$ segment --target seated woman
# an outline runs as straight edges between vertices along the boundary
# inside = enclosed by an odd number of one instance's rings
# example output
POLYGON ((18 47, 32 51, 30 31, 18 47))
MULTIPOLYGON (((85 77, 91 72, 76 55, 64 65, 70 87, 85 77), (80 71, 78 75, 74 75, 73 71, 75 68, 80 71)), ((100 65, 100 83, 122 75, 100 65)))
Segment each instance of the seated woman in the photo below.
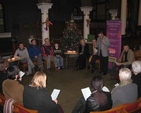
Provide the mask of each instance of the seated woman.
POLYGON ((141 61, 134 61, 132 64, 132 68, 134 75, 132 77, 133 83, 135 83, 138 87, 138 98, 141 97, 141 61))
POLYGON ((10 99, 11 98, 20 103, 21 105, 23 102, 23 94, 24 86, 18 82, 22 80, 22 78, 20 78, 19 73, 20 71, 18 67, 16 66, 10 66, 9 68, 8 66, 6 73, 7 71, 7 75, 8 79, 5 80, 2 85, 3 93, 5 95, 6 99, 10 99))
POLYGON ((78 58, 76 62, 76 66, 80 67, 78 68, 80 69, 84 69, 86 66, 86 58, 90 57, 89 56, 89 48, 88 43, 87 45, 84 39, 81 39, 80 41, 79 50, 79 54, 78 58))
POLYGON ((80 98, 80 99, 73 110, 72 113, 90 113, 92 111, 101 111, 110 109, 112 106, 111 94, 110 92, 106 92, 102 91, 103 83, 102 77, 100 76, 96 76, 92 79, 91 84, 91 85, 93 89, 93 91, 90 97, 85 101, 84 98, 80 98))
POLYGON ((91 55, 89 59, 89 64, 88 69, 89 69, 91 65, 92 68, 91 73, 93 73, 95 69, 95 63, 97 58, 98 60, 98 57, 97 52, 98 52, 96 39, 93 39, 92 42, 92 47, 90 49, 90 55, 91 55))
POLYGON ((24 107, 31 109, 38 110, 38 113, 60 113, 60 107, 57 103, 57 100, 52 100, 50 95, 45 88, 46 88, 46 81, 47 77, 45 73, 41 72, 36 72, 32 80, 30 85, 25 86, 23 94, 23 101, 24 107))
POLYGON ((137 100, 137 85, 133 83, 132 82, 131 75, 131 71, 127 68, 121 68, 119 71, 119 76, 120 82, 119 86, 115 87, 112 92, 113 107, 117 106, 117 105, 129 103, 133 102, 137 100))

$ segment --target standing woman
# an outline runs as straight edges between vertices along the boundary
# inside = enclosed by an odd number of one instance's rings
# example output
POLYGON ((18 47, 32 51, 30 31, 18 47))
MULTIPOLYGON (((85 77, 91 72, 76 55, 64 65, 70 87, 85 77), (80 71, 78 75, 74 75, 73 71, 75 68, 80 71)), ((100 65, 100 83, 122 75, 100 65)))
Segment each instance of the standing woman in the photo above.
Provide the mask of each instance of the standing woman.
POLYGON ((76 64, 79 68, 80 69, 84 69, 86 66, 86 58, 89 58, 89 47, 87 43, 86 43, 84 39, 81 39, 80 41, 79 50, 79 54, 78 58, 76 62, 76 64))
POLYGON ((98 37, 97 41, 98 49, 98 55, 100 59, 100 68, 99 73, 103 73, 101 74, 106 75, 108 70, 108 55, 109 57, 108 47, 110 46, 110 42, 108 37, 104 36, 103 32, 101 31, 99 32, 98 33, 98 37))
POLYGON ((36 72, 32 80, 30 85, 25 86, 25 88, 23 94, 23 101, 24 107, 31 109, 38 110, 38 113, 60 113, 60 107, 57 103, 59 102, 56 100, 52 100, 51 96, 50 95, 46 89, 45 90, 46 86, 46 81, 47 77, 45 73, 41 72, 36 72))

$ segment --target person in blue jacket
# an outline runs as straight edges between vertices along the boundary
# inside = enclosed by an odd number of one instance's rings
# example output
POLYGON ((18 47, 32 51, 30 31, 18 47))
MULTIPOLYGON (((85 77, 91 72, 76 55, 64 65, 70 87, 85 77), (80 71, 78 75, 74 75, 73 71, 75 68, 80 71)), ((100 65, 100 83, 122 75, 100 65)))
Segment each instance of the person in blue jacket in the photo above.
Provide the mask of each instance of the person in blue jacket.
POLYGON ((39 71, 43 71, 43 66, 42 57, 41 53, 42 55, 41 48, 36 44, 36 40, 34 39, 32 39, 31 42, 31 44, 28 48, 29 55, 32 60, 33 61, 38 62, 38 68, 41 70, 39 71))

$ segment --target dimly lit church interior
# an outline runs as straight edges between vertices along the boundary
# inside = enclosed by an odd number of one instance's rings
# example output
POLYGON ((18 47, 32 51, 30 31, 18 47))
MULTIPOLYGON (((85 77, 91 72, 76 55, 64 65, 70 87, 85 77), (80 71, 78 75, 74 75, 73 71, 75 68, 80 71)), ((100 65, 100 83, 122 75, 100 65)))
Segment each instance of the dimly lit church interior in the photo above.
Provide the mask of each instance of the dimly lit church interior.
POLYGON ((141 0, 0 0, 0 113, 140 113, 141 111, 141 0))

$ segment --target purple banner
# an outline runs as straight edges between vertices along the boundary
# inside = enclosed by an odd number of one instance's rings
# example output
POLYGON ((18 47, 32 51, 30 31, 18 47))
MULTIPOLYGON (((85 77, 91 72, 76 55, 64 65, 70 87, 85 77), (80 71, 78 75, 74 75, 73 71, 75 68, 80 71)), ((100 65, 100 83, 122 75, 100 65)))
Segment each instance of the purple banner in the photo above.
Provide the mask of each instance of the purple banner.
POLYGON ((119 20, 109 20, 111 21, 107 21, 107 23, 106 36, 110 39, 109 54, 109 68, 113 67, 112 66, 112 62, 113 62, 117 61, 120 55, 121 51, 121 34, 122 30, 121 32, 122 28, 122 22, 119 20))

